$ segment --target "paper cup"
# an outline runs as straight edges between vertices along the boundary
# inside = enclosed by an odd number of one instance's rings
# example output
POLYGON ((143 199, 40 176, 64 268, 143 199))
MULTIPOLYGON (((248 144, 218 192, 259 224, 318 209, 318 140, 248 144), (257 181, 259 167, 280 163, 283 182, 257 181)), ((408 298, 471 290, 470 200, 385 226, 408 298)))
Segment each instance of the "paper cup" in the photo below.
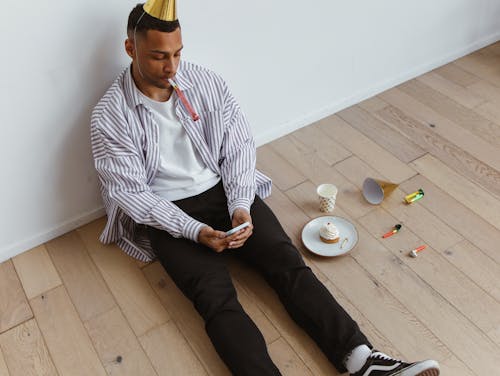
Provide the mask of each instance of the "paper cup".
POLYGON ((331 212, 334 210, 336 199, 336 197, 338 190, 336 186, 332 184, 322 184, 317 187, 317 193, 319 198, 320 204, 320 211, 325 212, 331 212))

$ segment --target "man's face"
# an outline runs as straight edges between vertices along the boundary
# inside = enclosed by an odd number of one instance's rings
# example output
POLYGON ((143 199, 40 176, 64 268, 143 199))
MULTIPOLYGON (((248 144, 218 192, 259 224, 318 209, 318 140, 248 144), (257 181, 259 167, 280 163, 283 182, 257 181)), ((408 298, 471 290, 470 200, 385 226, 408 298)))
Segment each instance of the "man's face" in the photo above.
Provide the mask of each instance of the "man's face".
POLYGON ((168 78, 173 78, 177 71, 180 60, 182 47, 183 49, 180 27, 174 31, 169 33, 155 30, 149 30, 145 33, 137 34, 137 39, 135 44, 132 38, 127 39, 126 46, 127 53, 133 58, 134 71, 137 73, 136 78, 142 81, 143 84, 161 89, 166 89, 171 86, 167 81, 168 78))

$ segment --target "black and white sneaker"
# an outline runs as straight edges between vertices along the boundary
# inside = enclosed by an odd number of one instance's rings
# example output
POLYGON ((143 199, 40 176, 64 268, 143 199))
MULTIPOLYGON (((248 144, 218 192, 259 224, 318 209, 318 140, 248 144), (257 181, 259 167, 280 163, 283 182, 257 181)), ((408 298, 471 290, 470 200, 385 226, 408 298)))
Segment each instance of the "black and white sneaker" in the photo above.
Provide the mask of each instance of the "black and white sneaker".
POLYGON ((383 353, 373 350, 362 369, 350 376, 437 376, 440 374, 438 362, 432 360, 426 360, 412 363, 408 363, 394 359, 383 353))

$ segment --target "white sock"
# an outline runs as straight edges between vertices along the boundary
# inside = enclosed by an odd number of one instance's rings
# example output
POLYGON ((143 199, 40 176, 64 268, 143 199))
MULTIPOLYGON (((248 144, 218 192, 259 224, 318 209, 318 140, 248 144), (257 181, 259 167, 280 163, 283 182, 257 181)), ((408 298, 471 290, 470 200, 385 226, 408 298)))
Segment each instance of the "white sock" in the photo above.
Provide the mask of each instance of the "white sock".
POLYGON ((349 354, 344 362, 345 366, 350 374, 354 374, 360 370, 366 362, 371 353, 371 349, 366 345, 360 345, 353 349, 351 353, 349 354))

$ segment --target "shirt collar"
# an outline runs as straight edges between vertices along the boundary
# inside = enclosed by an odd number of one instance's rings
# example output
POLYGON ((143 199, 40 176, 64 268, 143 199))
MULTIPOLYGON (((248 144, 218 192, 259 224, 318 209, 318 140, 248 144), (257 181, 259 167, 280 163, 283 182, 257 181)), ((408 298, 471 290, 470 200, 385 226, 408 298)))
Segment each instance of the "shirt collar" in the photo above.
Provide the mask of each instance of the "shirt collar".
MULTIPOLYGON (((139 105, 144 105, 144 102, 139 93, 140 93, 139 89, 136 86, 132 76, 132 72, 131 65, 125 70, 124 83, 124 89, 125 93, 130 105, 135 108, 139 105)), ((190 80, 186 76, 183 71, 185 64, 181 59, 176 75, 174 79, 179 86, 181 90, 185 91, 190 89, 194 86, 190 80)))

